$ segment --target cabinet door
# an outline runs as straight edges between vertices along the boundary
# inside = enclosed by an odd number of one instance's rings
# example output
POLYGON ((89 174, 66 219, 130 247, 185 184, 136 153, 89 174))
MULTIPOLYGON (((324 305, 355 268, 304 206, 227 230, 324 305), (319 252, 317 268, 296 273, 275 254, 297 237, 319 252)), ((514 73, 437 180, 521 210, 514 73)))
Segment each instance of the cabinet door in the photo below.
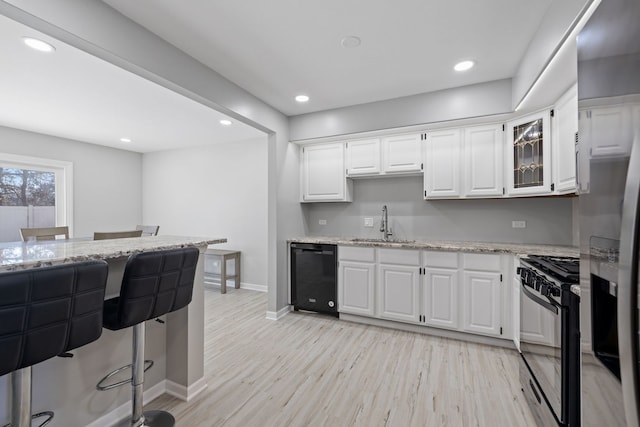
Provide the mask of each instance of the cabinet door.
POLYGON ((423 301, 423 309, 425 317, 425 324, 452 329, 458 329, 458 270, 449 268, 440 268, 426 267, 425 271, 423 301))
POLYGON ((460 195, 460 177, 461 133, 459 129, 446 130, 427 133, 426 140, 425 161, 426 165, 424 175, 425 199, 447 198, 458 198, 460 195))
POLYGON ((521 291, 520 296, 520 342, 527 343, 535 343, 559 347, 560 342, 556 340, 554 325, 555 325, 555 314, 533 301, 521 291))
POLYGON ((464 141, 463 145, 465 186, 464 195, 468 197, 492 197, 504 195, 503 180, 503 170, 504 146, 502 124, 499 125, 476 126, 464 129, 464 141))
POLYGON ((344 147, 343 143, 333 143, 331 144, 326 144, 303 147, 302 177, 303 181, 303 201, 349 201, 349 195, 346 190, 346 184, 344 154, 344 147))
POLYGON ((375 268, 373 263, 367 263, 340 261, 338 286, 339 292, 338 311, 344 313, 348 313, 367 316, 375 316, 374 295, 374 272, 375 268))
POLYGON ((555 186, 554 191, 561 194, 575 192, 576 188, 576 166, 577 162, 576 153, 576 133, 578 129, 577 87, 573 86, 570 90, 559 99, 554 108, 555 113, 552 125, 553 165, 553 179, 555 186))
POLYGON ((348 142, 346 146, 347 164, 347 172, 349 176, 379 174, 381 170, 380 139, 372 139, 352 141, 348 142))
POLYGON ((594 107, 587 113, 590 129, 591 155, 593 158, 604 157, 616 157, 629 155, 632 146, 633 136, 630 131, 631 109, 630 105, 615 105, 603 107, 594 107))
POLYGON ((386 319, 396 320, 419 323, 419 267, 392 265, 383 264, 378 266, 378 272, 377 276, 378 286, 379 316, 386 319))
POLYGON ((507 127, 507 171, 508 195, 513 196, 547 195, 551 193, 551 164, 550 141, 551 137, 550 116, 550 110, 523 117, 509 123, 507 127))
POLYGON ((422 171, 422 149, 421 134, 410 134, 382 138, 383 152, 383 171, 386 173, 395 173, 418 172, 422 171))
POLYGON ((463 329, 466 331, 488 335, 497 336, 501 336, 501 303, 500 280, 500 273, 464 270, 463 275, 464 275, 463 292, 463 329))
POLYGON ((590 124, 589 120, 590 110, 580 109, 578 112, 578 140, 576 157, 577 155, 577 168, 576 172, 577 180, 577 194, 585 194, 589 193, 590 185, 590 159, 591 147, 590 124))

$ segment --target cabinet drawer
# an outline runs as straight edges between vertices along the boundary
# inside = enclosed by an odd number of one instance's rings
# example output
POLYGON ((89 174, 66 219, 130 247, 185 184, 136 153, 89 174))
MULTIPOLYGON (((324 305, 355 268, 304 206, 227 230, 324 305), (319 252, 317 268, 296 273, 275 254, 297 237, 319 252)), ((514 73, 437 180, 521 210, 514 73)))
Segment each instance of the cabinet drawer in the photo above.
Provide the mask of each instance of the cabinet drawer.
POLYGON ((463 255, 462 253, 463 261, 462 265, 465 270, 489 271, 496 272, 501 272, 501 255, 493 254, 476 254, 464 253, 463 255))
POLYGON ((420 250, 400 249, 378 249, 378 262, 382 264, 392 264, 401 265, 420 266, 420 250))
POLYGON ((451 268, 458 269, 458 253, 454 252, 430 251, 425 251, 423 254, 423 262, 425 266, 430 267, 438 267, 451 268))
POLYGON ((375 249, 366 247, 339 246, 338 249, 338 254, 339 260, 345 260, 367 262, 375 262, 375 249))

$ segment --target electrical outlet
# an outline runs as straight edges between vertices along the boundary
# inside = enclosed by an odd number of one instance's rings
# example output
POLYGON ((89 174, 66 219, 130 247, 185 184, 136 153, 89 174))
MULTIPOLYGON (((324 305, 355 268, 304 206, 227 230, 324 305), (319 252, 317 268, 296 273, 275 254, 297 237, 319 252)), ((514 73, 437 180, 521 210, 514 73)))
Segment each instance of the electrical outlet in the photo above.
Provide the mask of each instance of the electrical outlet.
POLYGON ((526 221, 522 221, 523 220, 519 221, 512 221, 512 228, 526 228, 526 221))
POLYGON ((364 217, 364 227, 372 227, 374 226, 373 221, 373 217, 364 217))
POLYGON ((327 220, 321 219, 319 221, 319 225, 327 225, 327 220))

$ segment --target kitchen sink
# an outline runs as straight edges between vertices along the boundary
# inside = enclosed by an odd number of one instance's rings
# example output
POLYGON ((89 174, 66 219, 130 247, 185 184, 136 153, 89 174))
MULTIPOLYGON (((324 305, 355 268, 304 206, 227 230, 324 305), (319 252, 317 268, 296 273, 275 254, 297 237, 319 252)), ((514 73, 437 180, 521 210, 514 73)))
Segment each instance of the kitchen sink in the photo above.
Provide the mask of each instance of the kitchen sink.
POLYGON ((417 241, 413 240, 394 239, 390 239, 386 240, 379 238, 353 238, 349 241, 356 243, 400 243, 398 244, 407 243, 414 243, 417 241))

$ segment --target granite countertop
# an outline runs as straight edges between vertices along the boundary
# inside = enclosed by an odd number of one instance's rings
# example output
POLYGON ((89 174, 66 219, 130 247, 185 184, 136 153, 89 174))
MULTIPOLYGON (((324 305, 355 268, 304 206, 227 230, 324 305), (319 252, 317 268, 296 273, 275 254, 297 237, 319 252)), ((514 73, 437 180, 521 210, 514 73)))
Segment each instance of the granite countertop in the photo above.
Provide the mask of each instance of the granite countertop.
POLYGON ((0 272, 59 264, 99 259, 107 259, 123 257, 134 253, 182 248, 183 247, 203 247, 208 245, 228 242, 226 238, 184 237, 180 236, 148 236, 143 237, 101 240, 77 239, 27 242, 14 242, 0 243, 0 272))
POLYGON ((579 257, 579 248, 574 246, 549 245, 537 244, 501 243, 483 242, 430 240, 394 240, 384 241, 380 239, 374 239, 342 237, 303 237, 288 240, 289 243, 296 242, 301 243, 332 244, 346 246, 372 247, 385 248, 416 249, 484 253, 507 253, 517 255, 540 255, 570 257, 579 257))

